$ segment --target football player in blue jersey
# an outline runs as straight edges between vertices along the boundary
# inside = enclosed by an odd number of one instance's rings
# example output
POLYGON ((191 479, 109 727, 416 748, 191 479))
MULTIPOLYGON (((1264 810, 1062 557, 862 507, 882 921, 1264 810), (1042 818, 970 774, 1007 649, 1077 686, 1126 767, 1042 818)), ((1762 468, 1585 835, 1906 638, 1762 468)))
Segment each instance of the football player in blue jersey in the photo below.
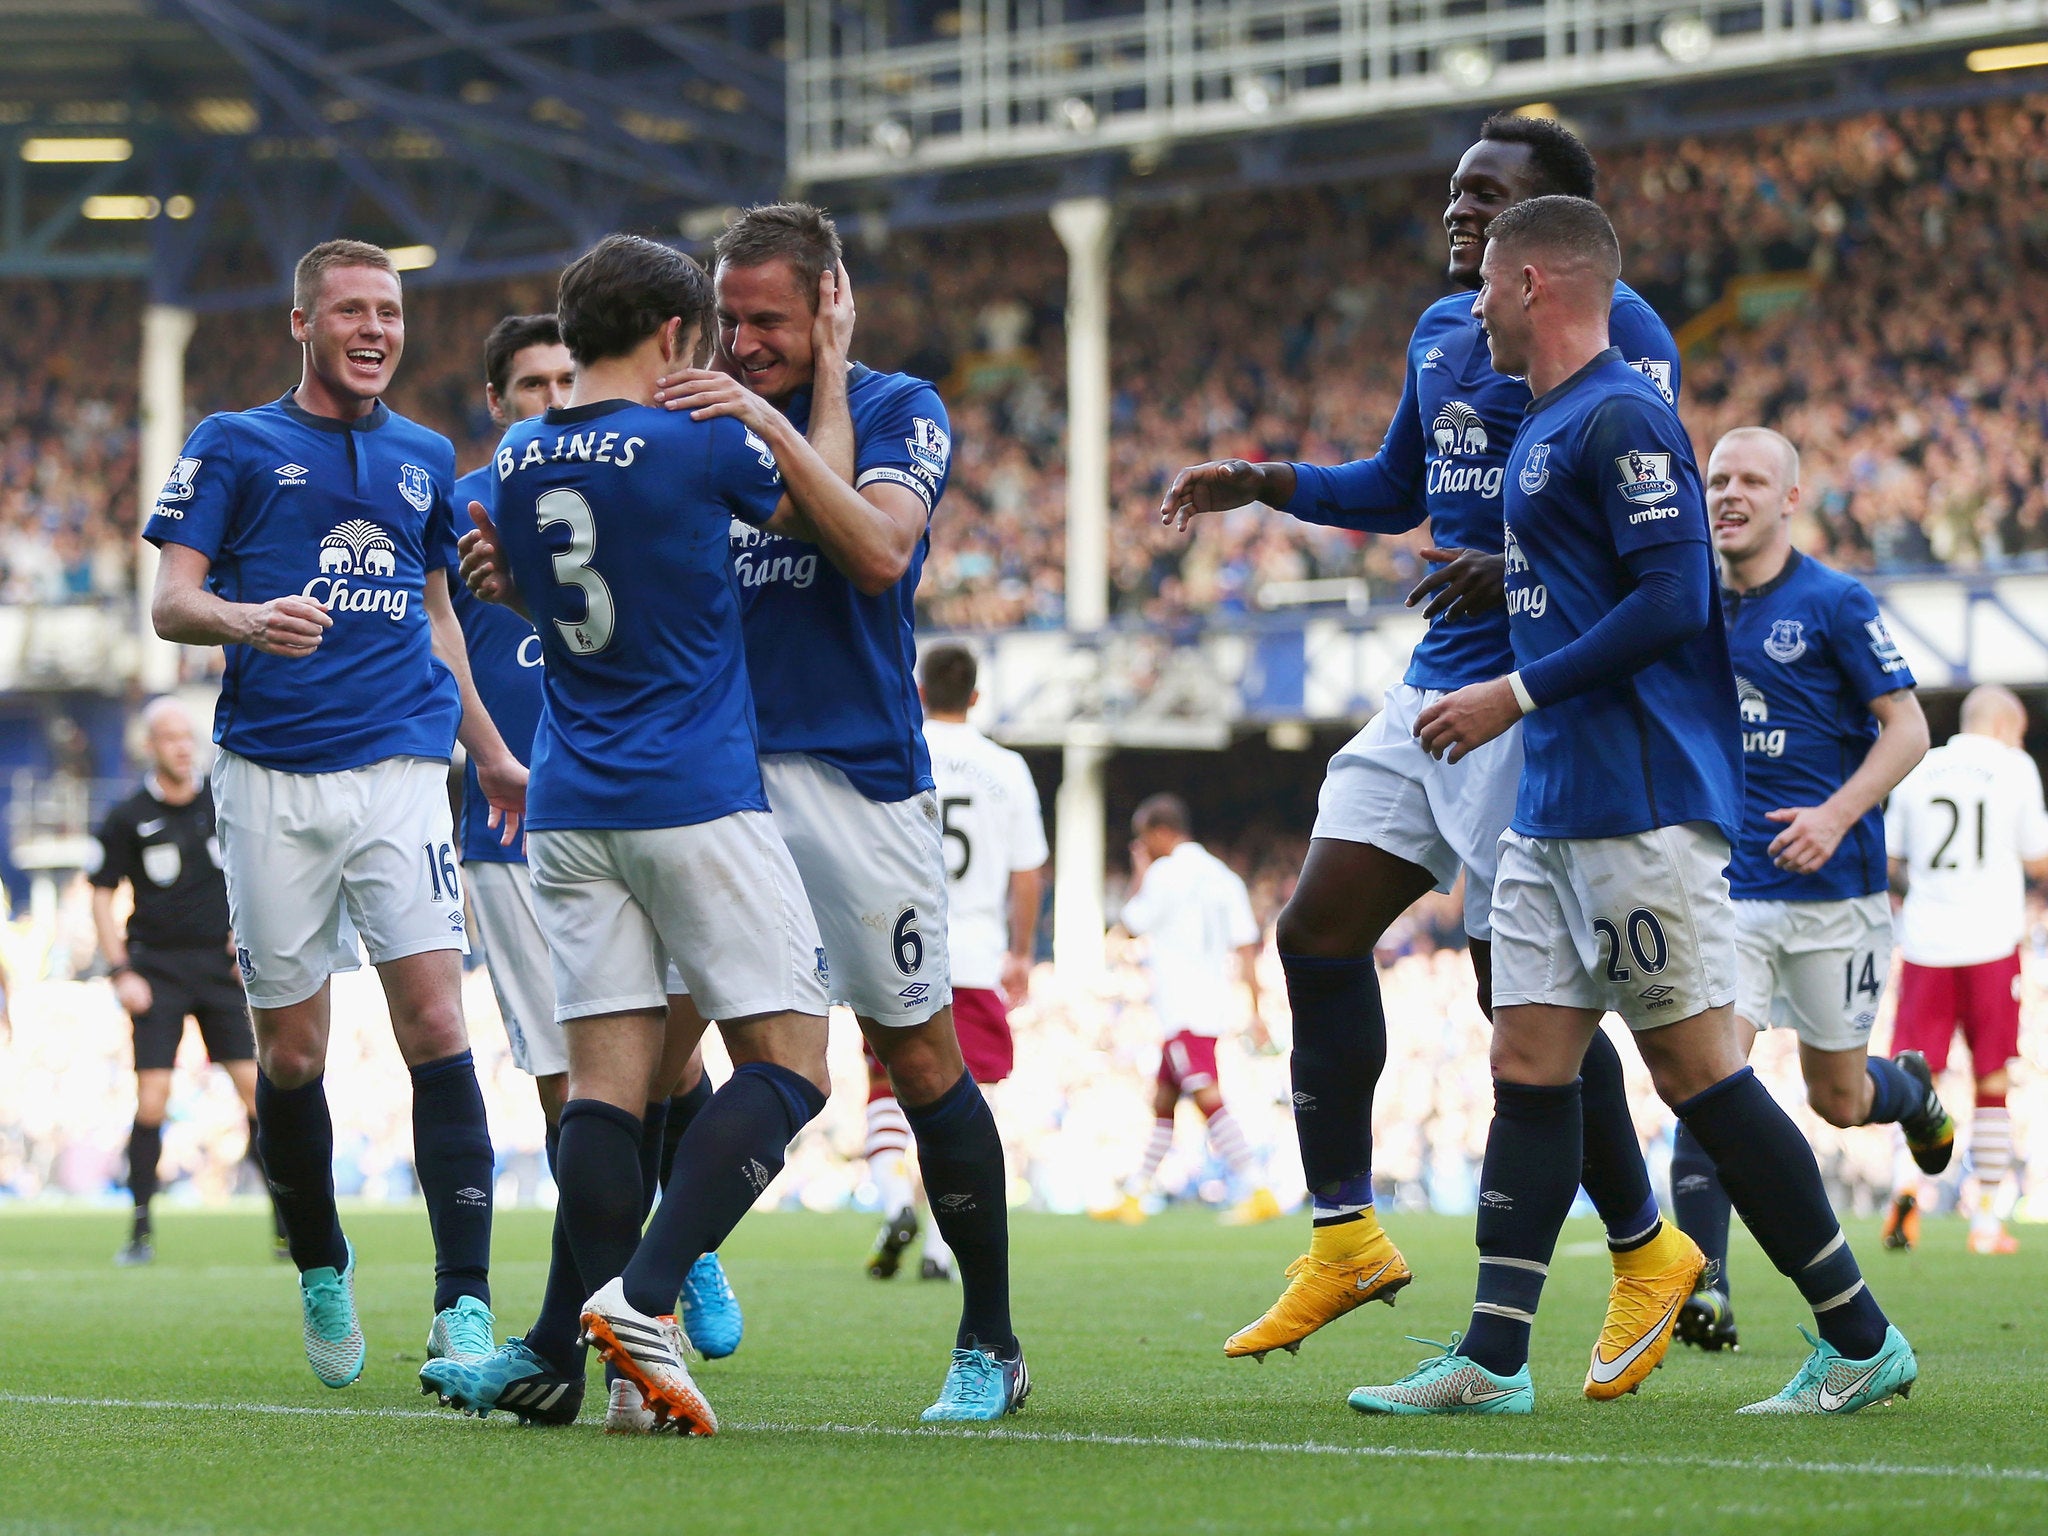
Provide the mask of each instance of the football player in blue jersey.
POLYGON ((946 1381, 926 1420, 994 1419, 1018 1407, 1030 1381, 1010 1319, 1006 1179, 998 1127, 961 1054, 952 1018, 943 840, 914 674, 913 599, 952 459, 948 415, 930 383, 849 362, 854 304, 831 219, 806 204, 780 204, 748 210, 716 242, 720 370, 693 372, 664 386, 672 409, 740 418, 772 448, 788 489, 784 508, 766 529, 734 525, 734 563, 745 592, 747 647, 769 800, 809 893, 824 940, 834 998, 850 1004, 906 1112, 939 1231, 956 1256, 964 1303, 946 1381))
POLYGON ((343 1387, 361 1374, 366 1349, 353 1302, 353 1255, 337 1218, 332 1181, 333 1134, 322 1079, 330 1028, 330 973, 357 966, 358 939, 379 971, 399 1048, 412 1073, 415 1163, 436 1244, 435 1314, 429 1356, 478 1359, 493 1347, 488 1277, 494 1159, 459 996, 466 927, 446 787, 447 763, 459 733, 505 838, 515 835, 527 776, 476 696, 446 584, 454 458, 449 440, 394 413, 381 401, 401 357, 405 332, 400 282, 385 251, 358 241, 328 241, 305 254, 295 272, 291 329, 305 356, 301 384, 276 402, 207 418, 193 431, 142 532, 162 550, 153 602, 154 628, 167 641, 226 648, 212 776, 236 945, 258 1045, 257 1121, 264 1164, 301 1278, 306 1355, 324 1384, 343 1387))
MULTIPOLYGON (((1524 381, 1495 371, 1470 305, 1489 221, 1516 202, 1544 193, 1593 197, 1598 171, 1582 142, 1547 118, 1491 117, 1455 169, 1444 214, 1450 281, 1459 290, 1425 310, 1409 344, 1403 396, 1376 456, 1338 467, 1232 460, 1183 469, 1162 502, 1161 520, 1184 527, 1193 515, 1259 501, 1315 523, 1385 533, 1403 533, 1429 520, 1436 568, 1409 601, 1429 594, 1429 628, 1379 714, 1331 760, 1306 863, 1276 931, 1294 1017, 1292 1067, 1296 1128, 1311 1199, 1311 1243, 1272 1309, 1225 1342, 1226 1355, 1256 1357, 1286 1347, 1371 1299, 1391 1301, 1411 1273, 1374 1216, 1371 1180, 1371 1099, 1385 1061, 1386 1025, 1372 951, 1393 920, 1429 889, 1449 890, 1464 869, 1465 923, 1482 1007, 1491 1013, 1490 909, 1499 840, 1513 809, 1522 751, 1516 728, 1456 763, 1435 762, 1412 738, 1416 716, 1443 693, 1500 675, 1510 664, 1507 616, 1497 597, 1504 464, 1530 393, 1524 381)), ((1620 1056, 1603 1034, 1592 1041, 1584 1067, 1585 1184, 1606 1227, 1614 1271, 1605 1329, 1660 1315, 1692 1290, 1691 1246, 1661 1222, 1625 1095, 1620 1056)), ((1679 388, 1679 351, 1664 324, 1632 290, 1617 284, 1608 323, 1625 359, 1669 399, 1679 388)), ((1587 1386, 1593 1397, 1618 1395, 1641 1377, 1587 1386)), ((1666 1346, 1654 1342, 1635 1370, 1647 1374, 1666 1346)))
POLYGON ((641 237, 613 235, 566 269, 557 295, 560 331, 578 367, 571 403, 514 425, 495 453, 495 514, 473 507, 482 542, 503 556, 504 595, 524 601, 547 655, 528 815, 532 897, 552 963, 556 1017, 568 1025, 569 1080, 558 1156, 563 1218, 575 1272, 602 1283, 580 1306, 561 1307, 557 1272, 534 1329, 492 1359, 507 1378, 494 1402, 516 1409, 536 1394, 559 1401, 581 1392, 580 1329, 620 1375, 607 1428, 713 1433, 717 1422, 682 1360, 687 1343, 671 1311, 688 1269, 723 1240, 779 1172, 790 1140, 826 1103, 825 949, 764 791, 728 529, 767 523, 783 492, 774 455, 741 422, 664 411, 653 403, 657 378, 697 359, 714 323, 710 279, 690 258, 641 237), (643 1117, 650 1082, 694 1047, 705 1019, 670 1007, 670 968, 721 1031, 736 1068, 680 1139, 670 1181, 641 1236, 643 1117))
MULTIPOLYGON (((1878 1306, 1832 1213, 1811 1147, 1746 1064, 1734 1031, 1736 924, 1724 871, 1743 815, 1738 706, 1700 486, 1687 434, 1670 402, 1608 343, 1620 247, 1605 214, 1590 200, 1544 196, 1503 212, 1490 227, 1476 306, 1497 368, 1527 378, 1533 397, 1507 465, 1503 541, 1514 670, 1439 698, 1416 719, 1417 738, 1430 753, 1458 759, 1522 722, 1523 770, 1493 895, 1495 1108, 1479 1187, 1479 1285, 1468 1332, 1398 1383, 1355 1390, 1350 1403, 1368 1414, 1529 1413, 1528 1342, 1549 1262, 1578 1183, 1582 1152, 1580 1063, 1607 1010, 1626 1021, 1660 1095, 1706 1151, 1753 1236, 1814 1309, 1813 1353, 1783 1391, 1743 1412, 1844 1414, 1907 1392, 1918 1375, 1912 1349, 1878 1306)), ((1620 1380, 1676 1322, 1679 1302, 1595 1346, 1588 1382, 1620 1380)))
MULTIPOLYGON (((1745 426, 1722 436, 1707 461, 1705 502, 1722 568, 1721 600, 1736 676, 1744 774, 1743 816, 1728 872, 1737 920, 1735 1030, 1745 1056, 1762 1028, 1794 1028, 1810 1107, 1832 1125, 1898 1123, 1920 1168, 1938 1174, 1950 1161, 1955 1133, 1923 1054, 1906 1050, 1895 1060, 1869 1057, 1867 1043, 1890 970, 1893 939, 1881 802, 1923 757, 1930 738, 1911 675, 1866 587, 1794 549, 1790 522, 1800 502, 1798 449, 1775 430, 1745 426)), ((1679 1314, 1678 1337, 1710 1351, 1738 1345, 1726 1268, 1730 1206, 1703 1146, 1681 1123, 1670 1174, 1677 1217, 1715 1266, 1679 1314)))

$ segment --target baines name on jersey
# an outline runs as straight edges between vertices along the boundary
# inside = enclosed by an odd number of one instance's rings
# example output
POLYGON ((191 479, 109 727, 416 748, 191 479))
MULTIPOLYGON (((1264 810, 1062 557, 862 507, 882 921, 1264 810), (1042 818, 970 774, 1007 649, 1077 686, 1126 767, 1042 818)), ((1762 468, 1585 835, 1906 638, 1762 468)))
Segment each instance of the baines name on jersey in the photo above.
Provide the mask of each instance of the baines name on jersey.
POLYGON ((619 432, 593 430, 585 433, 565 433, 556 435, 550 448, 539 436, 531 440, 516 461, 509 445, 501 447, 496 457, 496 466, 501 482, 517 470, 563 460, 604 463, 623 468, 633 465, 638 450, 646 445, 646 440, 638 435, 622 438, 619 432))

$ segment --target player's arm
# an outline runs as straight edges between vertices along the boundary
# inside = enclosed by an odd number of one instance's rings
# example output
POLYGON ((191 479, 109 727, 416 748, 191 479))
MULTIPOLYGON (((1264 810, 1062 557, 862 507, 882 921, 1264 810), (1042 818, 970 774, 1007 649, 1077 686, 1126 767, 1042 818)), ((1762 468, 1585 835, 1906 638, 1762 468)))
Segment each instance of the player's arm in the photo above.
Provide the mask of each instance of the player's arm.
POLYGON ((160 638, 174 643, 203 646, 245 644, 267 654, 296 659, 311 655, 332 623, 331 615, 310 599, 294 593, 258 604, 229 602, 206 589, 205 583, 212 564, 209 556, 184 544, 164 543, 152 597, 152 625, 160 638))
POLYGON ((2048 879, 2048 798, 2044 798, 2043 787, 2038 767, 2028 758, 2025 762, 2027 782, 2023 790, 2024 798, 2019 826, 2020 842, 2019 853, 2025 874, 2032 879, 2048 879))
POLYGON ((107 963, 113 988, 120 1005, 133 1016, 147 1012, 153 1001, 152 990, 147 980, 130 968, 130 956, 124 928, 115 916, 114 897, 123 880, 132 884, 138 862, 137 841, 132 827, 117 810, 109 815, 96 834, 97 863, 86 875, 91 888, 91 914, 99 950, 107 963))
POLYGON ((1172 481, 1158 510, 1161 523, 1184 532, 1195 516, 1259 502, 1313 524, 1380 533, 1404 533, 1420 525, 1427 515, 1424 494, 1426 446, 1421 427, 1412 342, 1402 395, 1379 451, 1372 458, 1330 467, 1284 462, 1254 463, 1239 459, 1205 463, 1182 469, 1172 481))
POLYGON ((455 676, 463 710, 457 736, 477 767, 479 784, 490 807, 486 824, 501 829, 501 844, 510 845, 516 837, 525 806, 527 770, 510 751, 475 688, 462 632, 449 595, 445 567, 426 571, 425 600, 434 654, 455 676))
POLYGON ((1013 1003, 1022 1000, 1028 993, 1029 975, 1035 948, 1037 926, 1042 902, 1043 865, 1031 869, 1014 871, 1010 875, 1008 897, 1008 951, 1003 959, 1002 982, 1004 993, 1013 1003))
POLYGON ((1784 825, 1767 849, 1777 867, 1798 874, 1811 874, 1827 864, 1846 832, 1883 800, 1923 757, 1929 744, 1929 729, 1915 693, 1908 687, 1871 699, 1867 705, 1880 730, 1861 764, 1834 794, 1818 806, 1781 808, 1767 813, 1767 819, 1784 825))

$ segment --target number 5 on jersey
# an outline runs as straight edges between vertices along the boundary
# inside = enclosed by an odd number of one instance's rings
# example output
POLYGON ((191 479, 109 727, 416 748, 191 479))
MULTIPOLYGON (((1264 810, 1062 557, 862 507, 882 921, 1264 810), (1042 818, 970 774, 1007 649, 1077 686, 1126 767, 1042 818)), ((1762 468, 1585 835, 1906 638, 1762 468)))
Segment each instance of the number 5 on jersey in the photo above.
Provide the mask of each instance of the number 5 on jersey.
POLYGON ((535 503, 538 529, 543 532, 558 524, 570 529, 570 547, 551 556, 557 583, 579 589, 585 600, 585 617, 580 621, 558 620, 554 622, 566 645, 578 655, 590 655, 605 649, 615 629, 615 608, 610 590, 600 574, 588 564, 594 554, 595 534, 593 511, 584 496, 574 489, 556 488, 543 493, 535 503))

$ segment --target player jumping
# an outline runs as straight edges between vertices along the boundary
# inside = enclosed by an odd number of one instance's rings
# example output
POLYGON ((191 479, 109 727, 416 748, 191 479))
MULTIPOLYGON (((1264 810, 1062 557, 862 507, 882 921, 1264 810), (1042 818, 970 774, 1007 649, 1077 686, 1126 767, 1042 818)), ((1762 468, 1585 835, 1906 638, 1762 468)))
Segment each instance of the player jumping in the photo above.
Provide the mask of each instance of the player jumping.
MULTIPOLYGON (((1192 515, 1258 501, 1324 525, 1400 534, 1429 520, 1438 569, 1410 597, 1436 592, 1425 611, 1432 624, 1378 715, 1331 762, 1309 851, 1294 895, 1279 916, 1277 938, 1293 1014, 1292 1074, 1297 1135, 1312 1200, 1310 1251, 1289 1268, 1290 1284, 1268 1313, 1226 1341, 1225 1354, 1257 1357, 1287 1347, 1367 1301, 1392 1298, 1411 1273, 1373 1214, 1371 1179, 1371 1102, 1386 1056, 1386 1022, 1372 950, 1398 916, 1429 889, 1448 891, 1465 870, 1465 921, 1482 1009, 1492 1013, 1490 910, 1500 837, 1514 806, 1522 750, 1517 726, 1458 762, 1434 762, 1412 739, 1415 718, 1442 694, 1500 675, 1512 665, 1506 612, 1477 593, 1497 584, 1504 465, 1530 396, 1526 384, 1493 369, 1470 301, 1490 220, 1522 200, 1547 193, 1593 198, 1598 170, 1581 141, 1553 121, 1502 115, 1490 118, 1455 170, 1444 218, 1454 293, 1425 311, 1409 345, 1404 393, 1376 457, 1338 467, 1230 461, 1182 470, 1162 503, 1161 520, 1184 526, 1192 515)), ((1593 1038, 1584 1059, 1584 1183, 1605 1225, 1615 1273, 1599 1346, 1611 1355, 1635 1350, 1637 1320, 1655 1320, 1692 1290, 1691 1244, 1661 1222, 1627 1101, 1619 1053, 1603 1033, 1593 1038)), ((1666 327, 1633 291, 1616 284, 1608 324, 1622 355, 1670 400, 1679 392, 1679 353, 1666 327)), ((1650 1343, 1643 1373, 1660 1359, 1669 1337, 1650 1343)), ((1588 1381, 1595 1397, 1626 1388, 1588 1381)))
MULTIPOLYGON (((946 642, 927 649, 919 663, 919 685, 947 864, 947 925, 956 1030, 967 1069, 984 1090, 1008 1077, 1015 1062, 1007 1009, 1027 995, 1048 851, 1037 788, 1022 756, 990 740, 967 721, 976 699, 977 662, 967 647, 946 642)), ((879 1061, 871 1053, 866 1155, 886 1219, 866 1263, 871 1276, 892 1278, 920 1227, 906 1163, 910 1128, 879 1061)), ((923 1279, 951 1280, 953 1260, 935 1223, 926 1230, 919 1272, 923 1279)))
POLYGON ((1117 921, 1128 934, 1147 939, 1152 1005, 1164 1037, 1153 1099, 1154 1121, 1143 1161, 1127 1182, 1119 1203, 1091 1215, 1135 1224, 1145 1219, 1141 1201, 1173 1144, 1178 1101, 1190 1097, 1206 1120, 1209 1143, 1246 1193, 1224 1218, 1232 1225, 1256 1224, 1282 1215, 1273 1193, 1262 1183, 1252 1185, 1256 1159, 1219 1091, 1217 1057, 1217 1011, 1230 990, 1229 969, 1233 957, 1250 996, 1250 1030, 1256 1042, 1265 1043, 1256 972, 1261 934, 1242 878, 1191 838, 1189 809, 1177 795, 1155 794, 1139 804, 1132 818, 1132 886, 1117 921))
POLYGON ((578 367, 570 404, 513 426, 495 454, 497 523, 483 515, 481 544, 501 547, 513 594, 523 599, 545 648, 545 706, 535 744, 528 840, 535 908, 552 960, 556 1017, 567 1025, 569 1072, 559 1153, 562 1222, 576 1273, 603 1281, 581 1306, 561 1307, 558 1273, 534 1329, 493 1359, 524 1352, 532 1369, 515 1383, 522 1393, 574 1395, 583 1378, 578 1326, 632 1390, 606 1427, 711 1434, 717 1422, 682 1360, 687 1343, 671 1311, 687 1271, 722 1242, 780 1170, 790 1141, 825 1105, 826 1000, 817 927, 763 791, 728 531, 734 520, 757 527, 774 515, 783 489, 770 451, 740 424, 656 409, 656 379, 696 359, 714 317, 710 280, 689 258, 638 236, 608 236, 564 271, 559 290, 560 331, 578 367), (671 964, 705 1014, 718 1020, 736 1070, 691 1122, 644 1238, 643 1115, 651 1089, 695 1044, 702 1022, 669 1006, 671 964))
MULTIPOLYGON (((1429 752, 1459 758, 1523 721, 1524 769, 1494 891, 1495 1110, 1479 1185, 1479 1280, 1469 1331, 1398 1383, 1355 1390, 1351 1406, 1369 1414, 1530 1413, 1529 1337, 1556 1240, 1574 1198, 1582 1160, 1581 1059, 1608 1009, 1626 1020, 1660 1095, 1706 1150, 1750 1231, 1815 1310, 1813 1353, 1783 1392, 1743 1412, 1844 1414, 1907 1392, 1918 1374, 1912 1350, 1871 1294, 1833 1214, 1810 1146, 1743 1060, 1733 1028, 1736 924, 1724 872, 1742 817, 1737 695, 1715 589, 1705 510, 1686 432, 1670 403, 1607 342, 1620 247, 1603 211, 1586 199, 1542 196, 1501 214, 1491 228, 1477 303, 1496 368, 1528 379, 1533 399, 1507 466, 1504 541, 1514 672, 1446 695, 1417 718, 1418 739, 1429 752)), ((1587 1387, 1625 1381, 1658 1337, 1668 1340, 1682 1298, 1674 1298, 1619 1356, 1595 1346, 1587 1387)))
POLYGON ((493 1347, 488 1280, 494 1157, 461 1009, 461 956, 468 949, 445 777, 457 729, 509 839, 522 809, 526 775, 476 697, 446 585, 454 460, 450 442, 383 405, 405 341, 400 282, 385 251, 357 241, 329 241, 310 250, 296 266, 291 328, 305 358, 301 384, 275 403, 207 418, 191 435, 143 530, 163 550, 153 601, 154 629, 167 641, 227 648, 212 778, 238 958, 256 1031, 259 1148, 301 1279, 306 1355, 323 1384, 340 1388, 361 1374, 366 1351, 353 1300, 353 1257, 333 1203, 333 1132, 322 1079, 330 1027, 330 974, 357 966, 358 934, 380 976, 400 1051, 412 1074, 414 1158, 436 1245, 436 1287, 429 1357, 479 1358, 493 1347))
MULTIPOLYGON (((2038 767, 2022 748, 2027 726, 2026 710, 2011 691, 1991 684, 1974 689, 1963 701, 1960 733, 1930 752, 1892 795, 1884 822, 1893 877, 1906 888, 1899 935, 1903 961, 1892 1049, 1922 1052, 1933 1074, 1943 1073, 1958 1026, 1969 1047, 1976 1091, 1968 1145, 1977 1196, 1968 1239, 1969 1251, 1983 1255, 2012 1254, 2018 1246, 1997 1215, 1997 1199, 2011 1161, 2008 1064, 2018 1053, 2026 877, 2048 878, 2048 819, 2038 767)), ((1919 1192, 1911 1180, 1896 1193, 1885 1222, 1884 1241, 1893 1248, 1911 1247, 1918 1233, 1919 1192)))
MULTIPOLYGON (((1743 820, 1728 871, 1737 924, 1736 1037, 1746 1058, 1759 1029, 1796 1029, 1809 1106, 1836 1127, 1897 1122, 1922 1169, 1938 1173, 1949 1161, 1955 1132, 1920 1053, 1906 1050, 1895 1061, 1869 1057, 1866 1047, 1891 966, 1892 926, 1880 803, 1926 751, 1927 729, 1911 676, 1866 588, 1792 548, 1790 519, 1800 503, 1799 456, 1790 440, 1766 428, 1739 428, 1722 437, 1708 459, 1705 502, 1722 568, 1721 602, 1736 674, 1744 770, 1743 820)), ((1683 1341, 1712 1351, 1738 1344, 1727 1273, 1730 1204, 1704 1148, 1681 1122, 1670 1175, 1678 1220, 1711 1260, 1708 1274, 1682 1310, 1676 1330, 1683 1341)))

